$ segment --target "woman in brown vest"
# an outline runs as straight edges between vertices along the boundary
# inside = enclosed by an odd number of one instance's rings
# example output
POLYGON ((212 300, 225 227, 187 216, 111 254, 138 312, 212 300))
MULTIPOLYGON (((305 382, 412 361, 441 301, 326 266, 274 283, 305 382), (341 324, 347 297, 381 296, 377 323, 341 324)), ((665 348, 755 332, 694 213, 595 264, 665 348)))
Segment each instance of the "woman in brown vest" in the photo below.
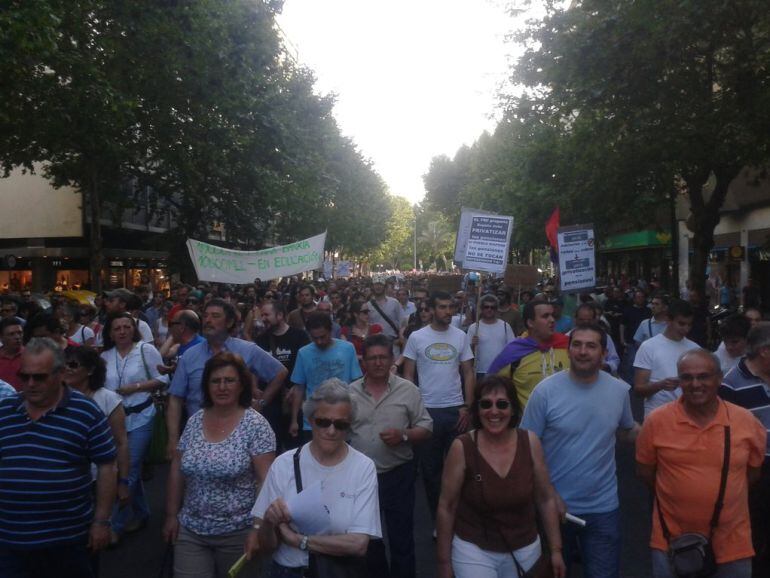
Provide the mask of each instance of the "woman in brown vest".
POLYGON ((563 578, 567 573, 563 562, 556 494, 550 481, 540 441, 535 434, 517 428, 522 412, 511 380, 491 374, 477 384, 471 413, 475 429, 457 438, 450 448, 444 468, 437 518, 437 544, 438 574, 439 578, 495 578, 529 576, 563 578), (536 511, 540 516, 547 540, 550 556, 544 554, 537 528, 536 511))

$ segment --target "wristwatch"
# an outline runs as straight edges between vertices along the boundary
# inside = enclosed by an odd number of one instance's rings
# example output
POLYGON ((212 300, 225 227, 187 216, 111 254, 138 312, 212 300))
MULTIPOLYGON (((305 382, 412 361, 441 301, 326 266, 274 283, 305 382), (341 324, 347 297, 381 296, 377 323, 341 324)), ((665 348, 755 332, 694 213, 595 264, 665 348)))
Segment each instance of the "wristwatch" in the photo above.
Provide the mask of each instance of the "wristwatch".
POLYGON ((402 438, 401 438, 403 443, 407 443, 409 442, 409 438, 405 430, 402 434, 402 438))
POLYGON ((298 546, 301 551, 307 551, 308 549, 308 543, 309 539, 308 535, 302 535, 302 537, 298 546))

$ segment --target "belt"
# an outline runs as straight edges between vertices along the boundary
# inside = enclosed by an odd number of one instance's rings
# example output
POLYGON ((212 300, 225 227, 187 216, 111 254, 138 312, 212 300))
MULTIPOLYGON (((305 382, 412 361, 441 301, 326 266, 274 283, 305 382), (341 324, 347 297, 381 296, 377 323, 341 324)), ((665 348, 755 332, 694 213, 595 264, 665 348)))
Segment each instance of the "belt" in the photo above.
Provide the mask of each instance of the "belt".
POLYGON ((124 406, 125 415, 129 415, 135 413, 139 413, 145 409, 153 404, 153 398, 150 396, 144 401, 140 403, 133 406, 127 407, 124 406))

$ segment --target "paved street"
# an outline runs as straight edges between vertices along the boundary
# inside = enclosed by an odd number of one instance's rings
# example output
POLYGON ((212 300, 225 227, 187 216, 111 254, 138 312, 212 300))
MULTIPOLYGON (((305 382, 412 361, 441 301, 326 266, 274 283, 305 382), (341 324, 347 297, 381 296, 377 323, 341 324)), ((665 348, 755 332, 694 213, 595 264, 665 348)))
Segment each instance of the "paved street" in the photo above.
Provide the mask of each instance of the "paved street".
MULTIPOLYGON (((102 560, 102 578, 117 578, 156 577, 159 571, 165 547, 161 541, 164 486, 166 467, 157 468, 153 480, 146 485, 154 514, 148 527, 140 532, 126 537, 118 548, 104 553, 102 560)), ((617 452, 621 506, 623 514, 623 543, 622 578, 648 578, 650 574, 647 545, 649 533, 648 494, 642 485, 634 476, 633 449, 629 446, 619 447, 617 452)), ((418 575, 422 578, 432 578, 435 574, 434 555, 434 543, 431 536, 432 528, 423 491, 418 483, 417 521, 416 542, 418 565, 418 575)), ((634 412, 638 419, 641 412, 641 403, 634 399, 634 412)))

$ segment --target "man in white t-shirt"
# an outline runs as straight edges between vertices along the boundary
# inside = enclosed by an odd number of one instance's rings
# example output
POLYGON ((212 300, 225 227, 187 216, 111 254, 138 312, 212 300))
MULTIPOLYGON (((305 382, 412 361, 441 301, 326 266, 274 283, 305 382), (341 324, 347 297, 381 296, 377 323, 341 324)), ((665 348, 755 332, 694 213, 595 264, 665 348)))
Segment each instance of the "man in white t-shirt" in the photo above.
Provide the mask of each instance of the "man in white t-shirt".
POLYGON ((431 324, 411 334, 404 349, 404 378, 414 383, 415 373, 418 377, 423 401, 434 423, 432 438, 418 448, 418 452, 430 510, 434 520, 439 497, 444 458, 456 435, 465 431, 469 424, 468 408, 472 401, 475 382, 470 344, 463 331, 451 325, 452 315, 452 296, 445 292, 435 292, 427 303, 434 317, 431 324), (464 398, 460 372, 462 368, 465 392, 464 398))
POLYGON ((515 338, 512 327, 505 321, 497 317, 499 301, 495 295, 487 294, 481 298, 480 322, 471 324, 468 329, 467 337, 475 357, 475 367, 476 379, 479 380, 485 376, 492 362, 508 343, 515 338))
POLYGON ((672 300, 668 306, 668 322, 664 332, 643 342, 639 348, 634 361, 634 391, 645 398, 644 405, 644 418, 656 408, 676 399, 681 395, 678 376, 677 363, 682 354, 692 349, 698 349, 700 346, 686 337, 692 326, 694 312, 690 304, 681 300, 672 300))

